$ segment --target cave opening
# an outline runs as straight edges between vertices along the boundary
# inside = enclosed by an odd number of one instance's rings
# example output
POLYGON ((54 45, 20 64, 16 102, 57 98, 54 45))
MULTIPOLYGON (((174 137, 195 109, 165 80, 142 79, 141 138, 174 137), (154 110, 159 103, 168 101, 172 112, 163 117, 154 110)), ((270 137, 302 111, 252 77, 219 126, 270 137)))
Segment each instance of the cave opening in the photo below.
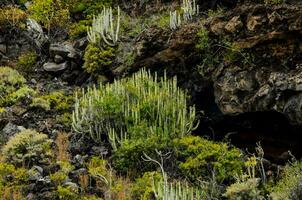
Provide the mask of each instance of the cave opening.
POLYGON ((237 147, 238 147, 251 153, 255 152, 255 148, 259 142, 264 150, 266 160, 267 159, 278 164, 283 164, 291 158, 291 154, 298 158, 302 158, 302 147, 301 143, 302 139, 302 126, 290 124, 287 118, 282 114, 274 111, 258 112, 245 113, 234 116, 224 115, 219 109, 215 101, 213 92, 213 88, 208 88, 195 96, 194 102, 200 113, 205 113, 200 115, 200 122, 199 127, 195 130, 193 134, 206 136, 217 141, 227 140, 237 147))

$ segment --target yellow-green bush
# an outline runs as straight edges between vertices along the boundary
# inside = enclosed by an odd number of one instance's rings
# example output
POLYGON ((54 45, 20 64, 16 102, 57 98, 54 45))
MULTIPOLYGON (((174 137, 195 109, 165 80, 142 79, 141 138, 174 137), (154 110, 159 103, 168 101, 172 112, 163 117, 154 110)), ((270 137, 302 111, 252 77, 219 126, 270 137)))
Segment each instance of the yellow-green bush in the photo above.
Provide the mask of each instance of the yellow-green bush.
POLYGON ((78 22, 76 22, 70 25, 69 29, 68 33, 69 31, 69 37, 73 39, 76 39, 77 38, 86 36, 87 32, 87 27, 90 26, 91 22, 92 21, 86 20, 81 20, 78 22))
POLYGON ((10 106, 11 105, 25 98, 30 97, 36 93, 32 89, 25 85, 26 81, 24 77, 17 71, 9 67, 1 67, 0 65, 0 107, 10 106))
POLYGON ((264 200, 264 198, 261 194, 261 192, 258 188, 259 183, 259 179, 253 178, 252 179, 248 179, 244 181, 235 183, 227 187, 226 191, 224 195, 226 197, 230 200, 264 200))
POLYGON ((22 10, 14 6, 6 6, 2 8, 0 8, 0 30, 8 30, 14 28, 24 28, 25 26, 25 21, 27 17, 27 14, 22 10))
POLYGON ((98 157, 93 157, 90 161, 87 166, 89 174, 96 182, 95 188, 111 197, 113 199, 123 199, 128 200, 132 199, 131 196, 132 195, 130 192, 131 184, 127 178, 119 177, 112 169, 109 165, 107 161, 98 157))
POLYGON ((158 181, 162 180, 162 175, 158 172, 145 172, 143 176, 136 179, 131 188, 131 192, 134 199, 147 200, 149 200, 153 198, 154 197, 153 186, 154 182, 158 182, 158 181))
POLYGON ((90 16, 93 14, 97 14, 101 12, 104 6, 110 6, 112 2, 112 0, 61 0, 64 5, 70 12, 71 13, 81 13, 90 16))
POLYGON ((145 138, 128 140, 124 141, 123 145, 117 149, 114 153, 112 159, 114 168, 119 172, 124 174, 129 173, 134 176, 138 176, 143 174, 144 172, 156 170, 158 166, 154 163, 144 161, 142 158, 144 155, 144 153, 153 158, 160 159, 155 150, 156 149, 159 151, 167 152, 173 149, 171 141, 162 139, 158 137, 147 137, 145 138))
POLYGON ((285 2, 285 0, 264 0, 264 3, 267 5, 276 5, 281 4, 285 2))
POLYGON ((29 176, 29 175, 26 169, 22 168, 17 168, 13 165, 8 163, 0 163, 0 188, 4 186, 8 186, 19 185, 26 183, 29 176), (8 175, 13 177, 13 180, 11 181, 7 180, 8 175))
POLYGON ((242 173, 242 169, 244 165, 242 155, 239 149, 230 146, 226 143, 218 143, 211 141, 205 139, 200 137, 194 136, 189 136, 174 140, 174 146, 177 158, 179 162, 179 166, 183 173, 195 181, 201 178, 210 178, 214 175, 217 182, 221 182, 225 180, 232 180, 236 175, 240 175, 242 173))
POLYGON ((62 184, 64 180, 66 180, 68 176, 67 175, 65 172, 61 171, 59 171, 55 172, 56 173, 50 175, 50 180, 52 181, 57 185, 58 185, 62 184))
POLYGON ((103 48, 101 48, 93 44, 89 44, 86 49, 84 57, 84 61, 85 61, 83 68, 84 66, 85 71, 92 74, 96 72, 103 72, 107 70, 111 65, 115 56, 115 50, 113 47, 107 46, 103 48))
POLYGON ((21 192, 24 187, 28 182, 29 174, 27 170, 23 168, 16 168, 14 165, 6 163, 0 163, 0 193, 1 199, 6 200, 10 199, 19 200, 24 199, 22 196, 21 192))
POLYGON ((37 57, 37 56, 36 52, 32 51, 28 51, 30 52, 26 52, 19 56, 18 61, 18 68, 23 71, 28 72, 33 71, 33 69, 36 63, 37 57))
POLYGON ((43 95, 33 98, 32 102, 31 107, 36 107, 41 108, 47 111, 56 111, 54 112, 61 111, 66 111, 70 109, 72 107, 73 103, 73 98, 72 96, 67 94, 63 91, 61 90, 57 90, 59 91, 54 91, 47 94, 43 95))
POLYGON ((69 186, 64 187, 59 185, 57 188, 57 189, 56 193, 59 199, 62 200, 78 200, 80 199, 79 192, 80 191, 76 190, 73 188, 69 186))
POLYGON ((47 162, 51 155, 51 146, 52 140, 49 139, 47 135, 37 132, 33 130, 26 129, 10 138, 8 142, 3 146, 2 151, 2 157, 5 162, 11 163, 16 165, 20 165, 29 166, 34 164, 45 163, 47 162))
POLYGON ((93 177, 103 177, 104 181, 107 182, 110 180, 111 173, 109 169, 108 170, 108 165, 107 161, 98 157, 94 156, 94 158, 93 156, 87 166, 89 174, 93 177))
MULTIPOLYGON (((270 189, 271 191, 271 198, 274 200, 292 200, 295 195, 302 194, 301 190, 302 174, 302 163, 297 161, 294 162, 286 165, 281 175, 281 179, 277 182, 277 184, 270 189)), ((298 199, 300 198, 295 198, 298 199)))
POLYGON ((39 22, 43 24, 44 26, 48 31, 49 34, 51 30, 52 29, 57 29, 58 27, 61 28, 65 27, 69 20, 69 11, 64 5, 63 1, 61 0, 33 0, 31 5, 29 9, 31 17, 35 19, 39 22))

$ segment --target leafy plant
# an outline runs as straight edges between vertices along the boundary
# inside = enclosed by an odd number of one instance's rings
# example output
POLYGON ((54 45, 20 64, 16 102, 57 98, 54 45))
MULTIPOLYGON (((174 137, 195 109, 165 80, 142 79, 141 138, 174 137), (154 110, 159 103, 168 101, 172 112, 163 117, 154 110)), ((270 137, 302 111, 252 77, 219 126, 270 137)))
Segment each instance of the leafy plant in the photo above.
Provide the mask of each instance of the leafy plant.
POLYGON ((115 56, 115 50, 113 47, 107 46, 106 46, 102 48, 99 47, 94 44, 89 44, 86 49, 84 57, 85 62, 83 67, 85 70, 87 72, 92 74, 98 72, 103 72, 107 70, 108 70, 112 63, 115 56))
POLYGON ((157 137, 151 137, 149 138, 133 140, 128 140, 124 141, 122 146, 117 149, 114 153, 112 158, 113 166, 117 171, 126 174, 130 174, 135 177, 136 177, 145 172, 150 171, 156 170, 157 166, 153 163, 145 162, 142 158, 144 155, 144 153, 152 157, 158 158, 155 149, 165 152, 173 149, 171 141, 161 139, 157 137))
POLYGON ((143 156, 144 161, 154 163, 158 165, 160 169, 162 177, 160 180, 157 180, 153 179, 152 189, 154 193, 156 199, 161 200, 176 200, 180 199, 187 200, 197 200, 203 198, 205 198, 205 193, 202 191, 196 188, 190 187, 188 183, 184 181, 168 182, 168 176, 164 168, 164 157, 168 156, 170 154, 168 153, 163 154, 161 151, 155 150, 158 155, 159 157, 160 155, 160 161, 157 160, 144 153, 144 158, 143 156))
POLYGON ((22 165, 28 166, 37 163, 44 163, 48 161, 48 159, 51 155, 51 146, 52 140, 48 139, 47 135, 37 132, 33 130, 26 129, 18 133, 12 137, 2 149, 2 156, 5 161, 17 165, 22 165))
POLYGON ((264 0, 264 3, 267 5, 276 5, 281 4, 285 2, 285 0, 264 0))
POLYGON ((155 194, 156 200, 196 200, 205 199, 205 195, 204 191, 200 190, 199 188, 195 188, 189 185, 187 182, 183 181, 177 181, 170 183, 169 183, 165 186, 163 181, 158 181, 160 182, 155 182, 153 186, 153 190, 155 194))
POLYGON ((9 6, 4 6, 0 8, 0 27, 2 32, 2 30, 5 31, 10 30, 14 28, 24 28, 25 26, 25 21, 27 17, 27 14, 22 10, 16 7, 17 6, 7 5, 9 6))
POLYGON ((65 111, 70 110, 73 103, 73 99, 72 95, 69 95, 64 92, 66 91, 60 90, 56 91, 54 91, 47 94, 42 95, 34 98, 30 106, 32 107, 36 107, 44 109, 46 111, 65 111))
POLYGON ((116 175, 115 173, 110 167, 106 160, 98 158, 99 157, 93 157, 89 163, 88 164, 88 169, 89 173, 96 181, 96 187, 106 194, 107 199, 132 199, 131 196, 130 190, 131 186, 128 179, 125 179, 116 175))
POLYGON ((261 194, 261 191, 257 188, 259 184, 259 179, 253 178, 252 179, 248 179, 242 182, 238 182, 233 184, 228 187, 227 188, 225 193, 224 196, 231 200, 264 200, 264 198, 261 194))
POLYGON ((40 21, 48 31, 48 34, 50 34, 51 30, 60 27, 65 27, 69 19, 69 11, 64 5, 62 1, 63 0, 32 0, 32 3, 29 9, 32 18, 36 19, 39 23, 40 21))
POLYGON ((147 200, 152 199, 153 195, 154 197, 153 187, 153 183, 154 181, 157 182, 161 180, 162 178, 161 174, 157 172, 153 171, 155 172, 147 172, 141 177, 137 178, 132 186, 131 191, 132 195, 134 199, 147 200))
POLYGON ((237 175, 242 173, 243 161, 241 152, 237 148, 231 147, 225 143, 216 143, 197 136, 189 136, 174 140, 175 151, 179 161, 179 166, 183 173, 189 177, 193 180, 204 179, 208 179, 213 176, 214 176, 218 183, 227 180, 232 180, 237 175))
POLYGON ((0 67, 0 107, 9 106, 28 97, 32 97, 35 92, 32 89, 25 85, 26 81, 24 77, 17 71, 9 67, 0 67))
POLYGON ((22 195, 22 189, 24 189, 26 184, 28 184, 28 182, 29 174, 27 170, 23 168, 16 168, 14 165, 6 163, 0 163, 0 191, 1 199, 6 200, 12 199, 15 200, 21 200, 25 198, 22 195))
POLYGON ((19 69, 24 70, 22 71, 28 72, 33 71, 33 69, 36 63, 37 57, 37 56, 36 52, 32 51, 28 51, 30 52, 25 52, 25 53, 19 56, 18 61, 18 65, 19 69))
POLYGON ((71 186, 64 187, 60 185, 57 188, 57 192, 56 190, 57 195, 60 200, 79 200, 80 198, 78 192, 79 194, 79 191, 74 189, 75 188, 69 187, 71 186))
POLYGON ((293 161, 295 162, 286 165, 281 175, 281 178, 274 187, 271 188, 271 198, 274 200, 290 200, 291 195, 293 195, 293 193, 297 188, 301 182, 302 178, 302 163, 297 161, 293 161))
POLYGON ((57 185, 61 185, 63 182, 64 181, 68 178, 67 174, 62 171, 59 171, 55 172, 56 173, 50 175, 50 180, 52 181, 57 185))

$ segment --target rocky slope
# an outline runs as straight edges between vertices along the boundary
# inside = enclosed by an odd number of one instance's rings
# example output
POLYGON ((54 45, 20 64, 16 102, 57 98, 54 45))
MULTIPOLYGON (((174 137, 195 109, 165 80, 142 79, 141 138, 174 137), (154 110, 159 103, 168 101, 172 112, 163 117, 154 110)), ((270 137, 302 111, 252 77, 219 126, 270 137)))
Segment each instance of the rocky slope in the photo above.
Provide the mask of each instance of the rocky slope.
MULTIPOLYGON (((79 179, 91 173, 87 166, 93 155, 101 156, 112 162, 120 155, 110 157, 114 152, 106 138, 101 144, 89 137, 78 135, 71 125, 75 93, 80 96, 84 95, 81 90, 95 84, 105 84, 128 77, 144 68, 157 73, 161 77, 166 73, 168 77, 177 76, 178 86, 186 90, 190 97, 189 105, 196 105, 199 124, 193 135, 205 136, 216 141, 227 141, 244 151, 246 157, 255 152, 255 147, 260 143, 264 150, 264 162, 268 179, 273 179, 277 172, 277 164, 285 164, 293 155, 301 158, 302 102, 302 4, 298 1, 288 1, 283 4, 269 5, 259 1, 245 1, 218 0, 214 1, 196 1, 200 6, 201 13, 191 21, 174 30, 169 29, 167 11, 180 7, 180 3, 175 1, 160 1, 149 3, 142 1, 132 1, 128 3, 121 1, 113 2, 114 5, 119 4, 124 13, 120 43, 111 49, 99 48, 110 56, 109 62, 102 53, 96 53, 104 67, 92 73, 86 68, 86 63, 90 58, 94 67, 94 55, 88 58, 87 53, 89 48, 93 48, 87 39, 86 34, 73 38, 64 32, 53 37, 36 21, 27 17, 22 17, 22 27, 0 30, 0 66, 8 66, 19 71, 25 77, 17 84, 12 86, 17 88, 15 92, 25 88, 29 90, 28 94, 18 94, 12 97, 23 99, 22 101, 4 100, 8 94, 0 99, 0 123, 1 143, 6 143, 15 134, 28 128, 44 133, 54 140, 63 132, 67 132, 70 144, 68 148, 68 159, 74 168, 69 171, 64 185, 82 191, 79 179), (22 67, 22 55, 35 51, 36 56, 29 70, 22 67)), ((40 163, 32 167, 38 172, 32 176, 27 188, 29 194, 26 199, 55 199, 52 192, 57 185, 47 176, 63 169, 59 164, 44 165, 40 163)), ((88 193, 104 197, 95 187, 100 183, 96 177, 89 179, 92 186, 87 188, 88 193)), ((176 158, 172 156, 166 168, 173 169, 168 174, 174 177, 182 178, 175 169, 176 158)), ((83 13, 77 12, 72 16, 74 21, 82 17, 83 13)), ((129 150, 128 154, 135 155, 137 153, 129 150)), ((220 184, 220 190, 226 190, 220 184)), ((119 180, 126 184, 127 180, 119 180)), ((125 175, 123 170, 120 174, 125 175)))
MULTIPOLYGON (((121 77, 132 73, 144 67, 150 68, 154 71, 162 71, 167 70, 170 76, 177 74, 181 87, 188 89, 195 103, 204 111, 207 118, 200 129, 209 133, 210 126, 219 137, 230 132, 241 132, 240 128, 236 129, 238 121, 246 121, 234 116, 247 116, 250 128, 242 127, 255 136, 254 142, 264 137, 275 142, 271 137, 283 127, 289 127, 290 134, 285 134, 289 144, 284 144, 283 138, 280 145, 285 145, 284 151, 289 147, 296 149, 289 143, 299 137, 298 132, 302 123, 301 104, 302 98, 301 94, 302 32, 302 22, 301 17, 302 9, 300 5, 286 5, 266 6, 262 4, 255 4, 231 5, 224 1, 224 5, 235 7, 215 16, 203 17, 202 21, 185 25, 179 30, 174 32, 156 27, 151 27, 132 40, 127 39, 124 43, 133 46, 129 51, 133 52, 135 58, 133 66, 129 67, 123 65, 123 61, 115 60, 116 64, 110 70, 105 80, 111 80, 115 77, 121 77), (206 53, 195 49, 198 40, 197 33, 202 27, 209 32, 209 38, 214 41, 213 48, 205 50, 217 55, 219 63, 213 67, 206 66, 200 67, 206 53), (252 126, 263 126, 258 124, 257 118, 264 116, 271 118, 282 118, 280 128, 262 128, 260 136, 256 133, 258 128, 252 126), (223 56, 229 54, 226 50, 231 48, 237 54, 241 54, 241 60, 224 60, 223 56), (227 44, 220 41, 228 37, 228 43, 233 46, 222 46, 227 44), (219 124, 229 124, 223 127, 219 124), (232 124, 233 119, 237 120, 232 124)), ((55 77, 70 84, 82 84, 88 79, 88 75, 82 71, 84 49, 87 43, 85 38, 69 42, 48 43, 46 37, 38 26, 28 21, 26 29, 16 34, 12 37, 8 34, 1 35, 0 41, 1 63, 3 65, 17 59, 19 55, 31 49, 37 50, 41 55, 40 66, 33 75, 42 85, 50 81, 55 77)), ((204 9, 210 5, 203 5, 204 9)), ((122 49, 121 53, 128 50, 122 49)))

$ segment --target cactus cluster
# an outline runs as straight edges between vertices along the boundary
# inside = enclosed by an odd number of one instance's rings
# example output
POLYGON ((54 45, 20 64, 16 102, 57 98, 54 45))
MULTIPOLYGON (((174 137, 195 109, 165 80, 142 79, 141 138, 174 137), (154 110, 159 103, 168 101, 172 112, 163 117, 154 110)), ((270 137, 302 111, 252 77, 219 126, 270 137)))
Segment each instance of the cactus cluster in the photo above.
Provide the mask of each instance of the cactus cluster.
POLYGON ((203 191, 199 189, 189 186, 188 182, 183 182, 177 181, 174 183, 168 183, 166 186, 163 181, 159 181, 158 183, 154 183, 153 186, 153 190, 155 194, 156 200, 196 200, 205 199, 205 195, 203 191))
POLYGON ((114 81, 114 83, 105 85, 100 85, 99 88, 95 87, 88 88, 86 92, 84 90, 81 98, 77 96, 75 100, 75 109, 73 113, 73 127, 76 132, 90 135, 95 140, 100 141, 106 134, 113 148, 117 149, 122 142, 127 139, 145 138, 150 136, 155 135, 161 138, 169 138, 182 137, 190 133, 194 129, 195 119, 195 107, 191 106, 187 107, 186 93, 178 87, 176 77, 171 80, 165 76, 160 78, 156 75, 153 77, 149 71, 141 70, 130 78, 114 81))
POLYGON ((183 11, 183 18, 185 22, 190 21, 194 18, 192 17, 199 14, 199 5, 197 5, 195 0, 191 1, 192 0, 183 0, 182 6, 181 8, 183 11))
POLYGON ((181 18, 180 14, 176 11, 172 12, 170 10, 170 28, 171 30, 175 30, 179 27, 181 26, 181 18))
POLYGON ((90 42, 95 44, 100 43, 101 39, 108 45, 112 46, 116 46, 117 43, 119 38, 120 20, 120 9, 118 6, 117 11, 116 23, 113 17, 112 8, 106 8, 104 7, 102 12, 98 15, 93 17, 93 22, 91 27, 88 27, 87 32, 87 37, 89 41, 90 42))
MULTIPOLYGON (((199 14, 199 5, 197 5, 195 0, 191 1, 192 0, 183 0, 181 8, 183 12, 183 21, 186 22, 190 21, 194 18, 192 17, 195 16, 199 14)), ((170 10, 170 28, 171 30, 175 30, 180 27, 182 22, 181 19, 181 13, 180 15, 177 11, 171 12, 170 10)))

